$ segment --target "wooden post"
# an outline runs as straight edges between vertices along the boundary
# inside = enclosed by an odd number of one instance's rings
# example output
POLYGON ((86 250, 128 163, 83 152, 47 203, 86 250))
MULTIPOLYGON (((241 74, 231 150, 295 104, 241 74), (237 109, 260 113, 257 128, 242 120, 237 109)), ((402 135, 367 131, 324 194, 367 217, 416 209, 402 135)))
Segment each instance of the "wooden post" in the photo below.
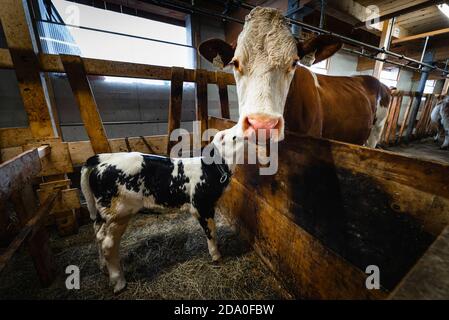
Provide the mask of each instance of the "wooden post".
POLYGON ((219 96, 221 109, 221 117, 226 119, 230 119, 230 115, 229 100, 228 94, 227 85, 224 79, 224 75, 221 71, 216 73, 217 79, 217 83, 219 92, 219 96))
POLYGON ((55 136, 56 132, 54 126, 53 116, 46 100, 45 93, 46 89, 45 84, 41 79, 38 60, 36 54, 36 47, 30 35, 31 30, 26 19, 29 19, 27 9, 24 2, 16 0, 3 0, 0 12, 0 18, 18 82, 19 88, 27 115, 30 127, 33 137, 38 138, 55 136))
MULTIPOLYGON (((394 19, 390 19, 390 20, 384 22, 383 25, 382 33, 381 37, 380 44, 379 46, 388 50, 390 45, 391 38, 394 27, 394 23, 395 23, 394 19)), ((384 63, 383 61, 377 61, 376 60, 375 65, 373 72, 373 76, 377 78, 378 79, 380 79, 381 73, 383 69, 384 63)), ((383 54, 378 55, 381 59, 385 59, 387 55, 383 54)))
POLYGON ((170 154, 171 149, 175 145, 177 141, 171 141, 170 137, 173 131, 180 128, 181 122, 183 91, 184 68, 176 67, 172 67, 171 85, 171 89, 169 105, 168 124, 167 154, 170 154))
MULTIPOLYGON (((200 69, 196 71, 196 86, 197 84, 196 90, 197 106, 196 113, 197 119, 200 123, 200 130, 201 138, 205 130, 207 130, 208 124, 208 95, 207 90, 208 80, 207 71, 200 69)), ((203 146, 208 143, 206 141, 202 141, 201 144, 203 146)))
POLYGON ((444 95, 448 94, 449 88, 449 78, 446 78, 445 80, 441 94, 444 95))
POLYGON ((107 138, 105 130, 103 126, 96 102, 93 95, 90 84, 87 78, 83 62, 81 58, 77 56, 65 55, 61 55, 61 60, 64 66, 70 84, 78 105, 83 122, 95 153, 110 153, 111 151, 107 138))

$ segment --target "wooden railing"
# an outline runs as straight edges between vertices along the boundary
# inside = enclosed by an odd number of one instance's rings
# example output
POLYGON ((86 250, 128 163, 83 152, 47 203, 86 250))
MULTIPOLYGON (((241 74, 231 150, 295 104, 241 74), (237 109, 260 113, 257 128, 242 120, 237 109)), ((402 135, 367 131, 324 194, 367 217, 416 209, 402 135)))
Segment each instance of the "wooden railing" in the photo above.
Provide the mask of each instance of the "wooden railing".
MULTIPOLYGON (((382 134, 380 143, 386 145, 394 145, 405 141, 405 135, 408 128, 412 108, 420 96, 417 92, 403 91, 396 90, 392 92, 392 99, 388 108, 388 113, 382 134)), ((437 94, 423 94, 419 102, 418 117, 414 124, 412 134, 408 140, 412 140, 421 139, 429 136, 434 133, 434 129, 431 123, 430 117, 431 113, 437 102, 442 96, 437 94)))

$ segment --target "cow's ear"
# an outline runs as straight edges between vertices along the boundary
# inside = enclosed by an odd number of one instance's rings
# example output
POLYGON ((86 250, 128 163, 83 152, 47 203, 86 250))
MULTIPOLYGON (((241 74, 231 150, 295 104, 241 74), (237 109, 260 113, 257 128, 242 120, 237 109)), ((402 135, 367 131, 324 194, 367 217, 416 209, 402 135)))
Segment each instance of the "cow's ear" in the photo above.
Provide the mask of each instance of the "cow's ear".
POLYGON ((211 39, 201 43, 198 48, 200 53, 205 59, 214 64, 218 68, 222 69, 230 63, 234 55, 235 48, 226 42, 220 39, 211 39))
POLYGON ((340 39, 334 36, 330 35, 322 35, 309 39, 304 42, 299 42, 297 46, 301 64, 308 66, 315 64, 327 59, 341 49, 342 43, 340 39))

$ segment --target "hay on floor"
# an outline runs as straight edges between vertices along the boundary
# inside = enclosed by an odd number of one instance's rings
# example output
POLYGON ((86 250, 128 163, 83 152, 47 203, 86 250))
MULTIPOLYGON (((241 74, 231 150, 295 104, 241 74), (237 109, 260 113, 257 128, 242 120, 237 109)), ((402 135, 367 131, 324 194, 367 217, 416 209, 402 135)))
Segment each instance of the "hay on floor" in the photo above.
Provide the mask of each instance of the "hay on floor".
POLYGON ((223 262, 217 265, 213 264, 207 250, 206 238, 196 219, 186 212, 179 212, 171 210, 160 214, 140 214, 133 218, 122 240, 121 253, 128 285, 127 290, 117 295, 113 294, 107 278, 99 269, 98 260, 92 225, 83 225, 77 235, 61 238, 52 234, 51 245, 58 266, 58 279, 48 288, 41 288, 30 258, 23 250, 17 254, 0 276, 0 299, 160 299, 284 299, 290 297, 273 275, 261 261, 248 244, 239 239, 234 230, 219 216, 217 217, 219 246, 223 256, 223 262), (65 286, 65 268, 69 265, 78 265, 81 272, 81 288, 77 290, 67 290, 65 286))

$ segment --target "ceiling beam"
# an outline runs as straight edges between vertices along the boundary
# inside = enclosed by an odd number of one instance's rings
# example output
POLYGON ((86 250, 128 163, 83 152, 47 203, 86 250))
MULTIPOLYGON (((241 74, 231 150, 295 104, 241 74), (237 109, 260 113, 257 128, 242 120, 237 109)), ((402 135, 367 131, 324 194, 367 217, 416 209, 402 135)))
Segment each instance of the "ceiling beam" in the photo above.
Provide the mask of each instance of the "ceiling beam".
POLYGON ((392 43, 395 44, 411 41, 428 37, 449 33, 449 28, 443 28, 445 29, 441 29, 423 33, 415 35, 404 37, 397 39, 393 40, 392 43))
MULTIPOLYGON (((378 21, 381 22, 403 15, 407 14, 424 9, 428 7, 440 4, 445 2, 447 1, 441 0, 431 0, 419 4, 402 9, 382 16, 378 18, 378 21)), ((364 21, 359 23, 354 26, 354 28, 360 28, 371 24, 371 23, 368 19, 364 21)))

